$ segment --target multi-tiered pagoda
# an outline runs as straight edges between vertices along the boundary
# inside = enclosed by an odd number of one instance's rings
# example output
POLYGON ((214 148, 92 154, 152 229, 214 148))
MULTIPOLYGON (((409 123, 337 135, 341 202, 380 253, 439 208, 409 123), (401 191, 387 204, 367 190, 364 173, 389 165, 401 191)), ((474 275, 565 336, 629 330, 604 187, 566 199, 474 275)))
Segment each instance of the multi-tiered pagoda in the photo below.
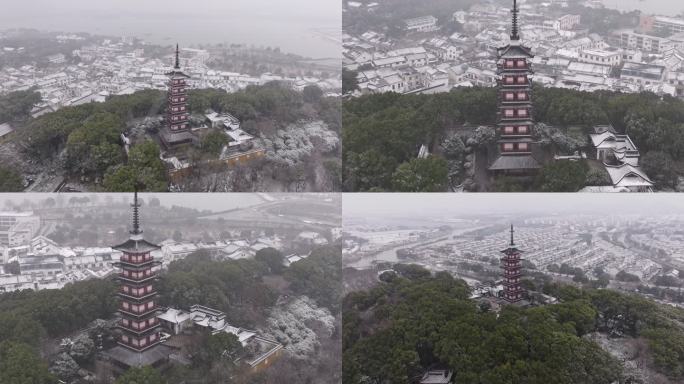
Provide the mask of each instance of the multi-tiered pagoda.
POLYGON ((510 243, 508 248, 500 252, 505 255, 501 258, 503 273, 503 286, 504 284, 503 298, 508 302, 513 303, 521 301, 524 297, 524 290, 521 285, 522 271, 522 261, 521 257, 522 251, 516 248, 514 241, 514 232, 513 225, 511 225, 510 234, 510 243))
POLYGON ((166 74, 169 78, 168 89, 166 119, 165 126, 162 128, 160 137, 167 149, 193 142, 194 136, 190 129, 188 108, 187 107, 187 85, 186 80, 191 77, 181 71, 180 64, 179 46, 177 44, 175 55, 175 62, 174 69, 166 74))
POLYGON ((133 210, 133 226, 128 241, 112 248, 122 252, 119 262, 114 264, 121 270, 118 276, 120 284, 118 294, 120 298, 119 313, 121 318, 117 327, 122 331, 118 343, 122 346, 132 351, 141 353, 159 344, 160 340, 159 320, 157 318, 158 307, 156 301, 157 292, 154 283, 157 278, 157 273, 155 269, 160 263, 154 259, 150 252, 161 248, 144 240, 139 221, 139 207, 137 190, 134 195, 133 210))
POLYGON ((512 27, 509 45, 498 50, 498 121, 498 152, 496 160, 492 163, 489 169, 493 172, 516 175, 525 175, 541 167, 533 155, 533 143, 532 130, 534 122, 533 113, 530 60, 534 57, 530 49, 521 44, 518 28, 518 14, 517 1, 514 0, 512 15, 512 27))

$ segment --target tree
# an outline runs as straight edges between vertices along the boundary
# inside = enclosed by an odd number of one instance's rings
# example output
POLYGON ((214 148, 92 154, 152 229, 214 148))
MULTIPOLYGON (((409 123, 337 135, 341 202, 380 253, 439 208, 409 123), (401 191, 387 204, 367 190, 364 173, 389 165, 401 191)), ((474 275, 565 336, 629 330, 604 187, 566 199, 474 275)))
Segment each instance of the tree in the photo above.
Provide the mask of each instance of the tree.
POLYGON ((431 156, 425 159, 416 158, 399 166, 392 177, 392 184, 395 191, 402 192, 436 192, 445 191, 448 179, 448 165, 445 159, 434 156, 431 156))
POLYGON ((63 380, 69 382, 77 378, 80 367, 76 361, 69 354, 65 353, 60 353, 58 357, 52 363, 49 369, 51 373, 63 380))
POLYGON ((224 147, 224 146, 228 144, 228 137, 222 132, 218 130, 214 130, 204 135, 201 141, 201 147, 203 152, 209 154, 214 157, 218 157, 221 153, 224 147))
POLYGON ((41 94, 34 89, 29 89, 31 90, 13 92, 0 96, 0 123, 11 121, 25 120, 29 117, 33 107, 41 101, 41 94))
POLYGON ((449 159, 463 159, 466 149, 465 145, 460 137, 455 135, 444 140, 442 144, 442 149, 443 147, 445 157, 449 159))
POLYGON ((168 190, 168 184, 166 170, 166 166, 160 158, 159 148, 153 141, 146 141, 146 142, 133 146, 129 152, 128 164, 115 169, 110 170, 105 176, 103 184, 106 190, 112 192, 130 192, 134 191, 136 184, 141 183, 146 191, 161 192, 168 190))
POLYGON ((302 94, 304 101, 310 103, 318 103, 324 95, 322 90, 318 86, 314 85, 308 85, 303 89, 302 94))
POLYGON ((241 356, 243 349, 242 345, 237 337, 233 334, 225 332, 220 332, 220 333, 208 336, 204 343, 204 346, 197 357, 200 361, 206 365, 210 365, 219 361, 225 361, 231 363, 233 363, 241 356))
POLYGON ((674 162, 669 154, 661 151, 652 151, 645 154, 641 160, 641 163, 645 172, 655 183, 658 189, 671 188, 676 188, 678 181, 678 177, 674 162))
POLYGON ((13 342, 2 342, 0 345, 0 384, 56 384, 57 380, 53 375, 48 372, 47 365, 25 344, 13 342))
POLYGON ((483 146, 488 145, 496 141, 497 136, 494 128, 489 126, 479 126, 475 131, 475 135, 474 137, 478 145, 483 146))
POLYGON ((165 384, 164 380, 158 371, 153 368, 149 366, 146 366, 141 368, 132 368, 128 370, 121 376, 116 380, 115 384, 165 384))
POLYGON ((172 237, 173 240, 177 242, 181 242, 183 240, 183 236, 180 230, 176 229, 173 234, 172 237))
POLYGON ((640 278, 637 276, 633 274, 627 273, 626 271, 622 270, 617 273, 615 277, 618 281, 629 282, 640 282, 640 278))
POLYGON ((95 350, 95 344, 93 340, 88 336, 90 335, 84 333, 78 336, 74 339, 71 347, 69 353, 71 357, 78 361, 87 361, 91 360, 94 354, 95 350))
POLYGON ((353 71, 343 68, 342 71, 342 90, 344 94, 350 93, 358 89, 358 81, 357 76, 358 76, 357 72, 353 71))
POLYGON ((20 192, 24 189, 23 185, 23 181, 20 175, 15 171, 11 169, 4 166, 0 165, 0 192, 20 192))
POLYGON ((555 161, 543 167, 536 181, 539 190, 545 192, 576 192, 586 185, 588 167, 585 162, 569 161, 555 161))
POLYGON ((281 252, 273 248, 269 247, 257 251, 255 255, 255 259, 263 263, 267 266, 272 273, 276 274, 280 274, 284 269, 284 258, 281 252))

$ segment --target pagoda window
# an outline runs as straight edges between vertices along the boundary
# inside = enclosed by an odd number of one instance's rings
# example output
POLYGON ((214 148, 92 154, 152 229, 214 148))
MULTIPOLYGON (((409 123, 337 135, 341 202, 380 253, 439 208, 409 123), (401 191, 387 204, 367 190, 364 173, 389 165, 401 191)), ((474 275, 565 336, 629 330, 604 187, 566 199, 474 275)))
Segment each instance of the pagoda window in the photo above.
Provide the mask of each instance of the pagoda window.
POLYGON ((508 84, 514 84, 514 78, 510 76, 506 76, 508 77, 505 77, 505 83, 508 84))
POLYGON ((144 346, 147 345, 147 339, 142 339, 140 343, 140 346, 144 346))
POLYGON ((526 63, 524 59, 522 60, 517 60, 516 62, 516 66, 519 68, 524 68, 526 65, 526 63))
POLYGON ((129 293, 129 287, 127 286, 123 286, 122 290, 127 293, 128 291, 129 293))
POLYGON ((140 344, 138 340, 139 339, 134 339, 136 338, 132 339, 132 344, 135 346, 139 346, 140 344))
POLYGON ((504 129, 504 133, 507 134, 513 134, 514 132, 514 127, 512 126, 505 126, 504 129))
POLYGON ((157 336, 156 332, 154 335, 153 333, 150 337, 151 342, 152 341, 156 340, 157 336))
POLYGON ((522 125, 524 126, 520 126, 516 127, 518 128, 517 130, 519 134, 527 134, 528 132, 528 126, 522 125))
POLYGON ((514 62, 515 64, 514 60, 506 60, 505 62, 505 66, 508 68, 513 68, 514 66, 514 62))
POLYGON ((514 115, 514 110, 512 109, 505 109, 504 114, 507 117, 513 117, 514 115))
POLYGON ((123 303, 122 301, 122 306, 124 309, 128 309, 129 308, 129 304, 128 303, 124 301, 123 303))
POLYGON ((505 100, 514 100, 514 93, 512 92, 506 92, 505 95, 505 100))
POLYGON ((512 151, 514 148, 514 144, 512 143, 504 143, 502 147, 503 147, 503 151, 508 152, 508 151, 512 151))
POLYGON ((125 335, 122 336, 122 341, 127 343, 129 341, 129 337, 125 335))
POLYGON ((151 302, 148 302, 146 306, 147 306, 147 309, 150 309, 154 307, 154 301, 149 301, 151 302))
POLYGON ((525 109, 519 109, 517 115, 520 117, 527 117, 528 113, 529 112, 525 109))
POLYGON ((520 84, 525 84, 527 79, 526 80, 526 76, 518 76, 517 79, 517 83, 520 84))
POLYGON ((128 326, 130 323, 131 322, 127 319, 122 319, 122 323, 124 326, 128 326))
POLYGON ((517 97, 518 100, 527 100, 527 93, 525 92, 518 92, 517 97))

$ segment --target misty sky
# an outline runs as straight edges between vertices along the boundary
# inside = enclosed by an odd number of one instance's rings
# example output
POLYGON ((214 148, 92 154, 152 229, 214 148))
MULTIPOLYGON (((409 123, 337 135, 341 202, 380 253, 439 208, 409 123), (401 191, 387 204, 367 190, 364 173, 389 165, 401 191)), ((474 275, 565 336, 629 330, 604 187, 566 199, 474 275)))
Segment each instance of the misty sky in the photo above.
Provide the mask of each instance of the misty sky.
POLYGON ((680 194, 627 194, 623 193, 609 194, 590 194, 586 193, 566 194, 516 194, 512 193, 502 194, 438 194, 424 193, 420 194, 343 194, 343 218, 396 217, 410 216, 443 218, 447 215, 457 219, 461 215, 488 215, 500 213, 505 214, 517 213, 522 214, 548 214, 597 213, 609 215, 630 214, 684 214, 684 197, 680 194))
MULTIPOLYGON (((241 208, 263 203, 264 201, 259 195, 252 193, 231 193, 227 194, 217 193, 141 193, 140 197, 146 201, 152 197, 158 198, 161 204, 168 207, 175 205, 202 210, 221 211, 240 207, 241 208)), ((100 193, 96 194, 88 193, 64 193, 60 194, 50 193, 2 193, 0 196, 0 212, 7 206, 5 204, 8 199, 15 204, 21 204, 27 200, 34 203, 38 203, 48 198, 61 199, 66 203, 72 197, 82 197, 97 198, 99 203, 105 203, 107 196, 111 197, 117 202, 121 202, 123 198, 132 201, 133 193, 100 193)))
POLYGON ((286 51, 314 57, 330 57, 341 52, 340 44, 314 35, 311 30, 323 30, 339 39, 341 31, 341 0, 117 0, 35 0, 25 1, 5 0, 0 15, 0 29, 26 27, 55 31, 83 32, 112 35, 134 35, 154 43, 172 43, 177 40, 184 44, 192 44, 226 42, 280 47, 286 51))

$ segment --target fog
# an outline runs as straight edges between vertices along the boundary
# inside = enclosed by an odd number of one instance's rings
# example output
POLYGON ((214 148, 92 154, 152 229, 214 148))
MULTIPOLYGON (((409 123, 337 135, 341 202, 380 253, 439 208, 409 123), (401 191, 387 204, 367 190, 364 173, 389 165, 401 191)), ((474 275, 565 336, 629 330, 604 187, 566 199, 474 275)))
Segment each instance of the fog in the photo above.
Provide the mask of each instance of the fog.
POLYGON ((341 29, 341 4, 339 0, 198 0, 192 1, 170 0, 57 0, 9 1, 5 0, 0 15, 0 28, 33 28, 52 31, 85 32, 96 34, 139 37, 153 43, 167 45, 177 41, 185 45, 223 42, 278 47, 285 51, 316 58, 329 57, 341 57, 340 39, 341 29))
POLYGON ((517 194, 513 193, 501 194, 372 194, 344 194, 343 199, 343 218, 385 218, 414 216, 418 218, 436 217, 441 218, 448 216, 457 219, 462 216, 508 214, 573 214, 578 213, 611 215, 632 214, 657 215, 668 214, 684 214, 684 198, 678 194, 579 194, 517 194))
MULTIPOLYGON (((140 193, 138 197, 146 201, 154 197, 160 200, 160 204, 167 207, 178 206, 202 210, 217 212, 238 208, 244 208, 266 202, 259 194, 247 193, 214 194, 210 193, 140 193)), ((95 194, 87 193, 68 194, 44 193, 2 193, 0 197, 0 211, 7 209, 9 202, 13 205, 20 205, 22 209, 30 209, 24 203, 28 202, 38 204, 46 199, 51 198, 63 202, 65 206, 72 197, 80 198, 87 197, 93 202, 104 205, 110 200, 118 202, 125 201, 132 201, 133 193, 99 193, 95 194)), ((275 197, 280 196, 275 193, 275 197)))

